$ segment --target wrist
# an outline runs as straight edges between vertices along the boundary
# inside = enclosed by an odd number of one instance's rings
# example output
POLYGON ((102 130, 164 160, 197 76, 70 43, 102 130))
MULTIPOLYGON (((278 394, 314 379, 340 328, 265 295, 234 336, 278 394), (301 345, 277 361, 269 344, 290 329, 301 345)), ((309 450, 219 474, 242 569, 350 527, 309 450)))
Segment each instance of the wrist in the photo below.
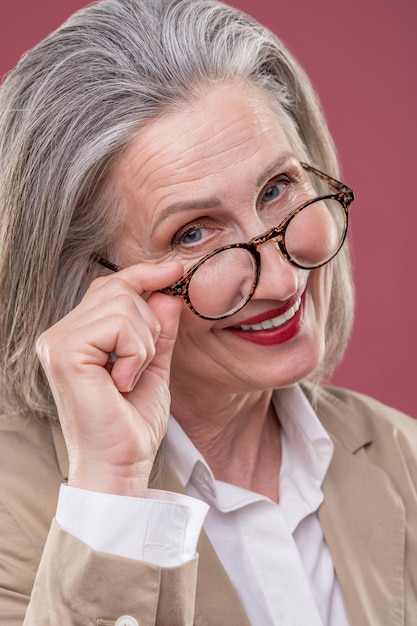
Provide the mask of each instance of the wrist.
POLYGON ((152 464, 148 462, 137 463, 132 465, 115 466, 99 463, 83 463, 70 463, 68 481, 68 486, 90 491, 116 495, 136 497, 146 497, 152 464))

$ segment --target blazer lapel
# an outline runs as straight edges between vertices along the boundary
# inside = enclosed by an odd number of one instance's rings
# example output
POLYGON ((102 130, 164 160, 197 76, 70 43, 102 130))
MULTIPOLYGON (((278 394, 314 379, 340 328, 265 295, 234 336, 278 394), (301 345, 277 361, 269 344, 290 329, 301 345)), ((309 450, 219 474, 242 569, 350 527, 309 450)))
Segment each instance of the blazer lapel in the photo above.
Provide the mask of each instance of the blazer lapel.
MULTIPOLYGON (((236 592, 204 530, 202 530, 198 544, 197 550, 199 554, 199 559, 194 626, 211 626, 214 622, 219 626, 251 626, 249 621, 236 592)), ((173 470, 165 463, 162 472, 160 488, 179 493, 185 493, 184 489, 173 470)))
POLYGON ((323 485, 324 501, 318 512, 319 517, 346 603, 352 626, 368 624, 387 624, 397 626, 404 624, 404 564, 406 523, 404 505, 391 480, 385 472, 367 460, 365 448, 372 441, 372 434, 366 431, 362 420, 345 406, 341 413, 335 403, 330 406, 318 406, 318 413, 325 427, 332 437, 335 448, 334 455, 323 485))

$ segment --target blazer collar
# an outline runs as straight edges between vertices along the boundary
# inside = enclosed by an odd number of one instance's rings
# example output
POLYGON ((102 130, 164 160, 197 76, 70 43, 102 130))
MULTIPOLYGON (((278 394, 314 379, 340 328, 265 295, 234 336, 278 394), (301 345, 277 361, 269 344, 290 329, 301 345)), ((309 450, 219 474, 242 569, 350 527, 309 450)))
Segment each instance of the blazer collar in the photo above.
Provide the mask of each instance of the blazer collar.
POLYGON ((388 624, 395 626, 404 625, 404 566, 406 521, 404 504, 388 475, 380 468, 367 459, 366 449, 372 442, 373 436, 370 424, 364 417, 332 393, 322 389, 319 393, 316 409, 320 419, 332 438, 335 448, 332 460, 323 484, 324 500, 318 512, 324 535, 330 550, 337 575, 341 586, 352 625, 359 624, 388 624))

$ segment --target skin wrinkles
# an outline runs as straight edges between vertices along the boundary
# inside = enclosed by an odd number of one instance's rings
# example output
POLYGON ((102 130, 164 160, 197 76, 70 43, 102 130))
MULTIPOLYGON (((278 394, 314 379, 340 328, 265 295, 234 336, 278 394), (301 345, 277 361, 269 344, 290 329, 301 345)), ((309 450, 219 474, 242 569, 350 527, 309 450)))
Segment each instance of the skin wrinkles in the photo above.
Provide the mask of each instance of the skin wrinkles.
MULTIPOLYGON (((221 199, 214 197, 205 198, 186 202, 173 203, 161 210, 150 231, 150 236, 152 236, 162 222, 169 217, 178 212, 195 210, 200 208, 205 209, 214 208, 221 205, 221 199)), ((291 162, 294 158, 293 155, 285 155, 276 161, 257 179, 256 186, 255 198, 257 198, 259 192, 262 188, 274 175, 278 171, 284 170, 290 166, 291 162)), ((157 209, 154 214, 158 214, 157 209)))
MULTIPOLYGON (((209 321, 198 318, 184 304, 172 360, 171 377, 172 412, 206 458, 217 478, 250 488, 257 484, 259 491, 276 500, 278 496, 278 483, 270 484, 270 475, 279 476, 279 423, 270 407, 271 389, 299 382, 317 367, 324 352, 324 332, 330 292, 331 264, 311 272, 294 267, 284 260, 272 241, 260 246, 262 266, 259 284, 251 303, 227 320, 209 321), (258 346, 227 332, 227 327, 236 325, 253 316, 282 306, 295 294, 305 290, 301 329, 292 339, 274 346, 258 346)), ((262 92, 232 83, 208 90, 194 106, 168 115, 150 124, 132 142, 120 159, 113 173, 113 185, 128 207, 128 215, 118 246, 120 264, 126 267, 140 259, 147 261, 174 259, 175 255, 170 242, 176 229, 207 215, 233 231, 236 241, 246 241, 266 230, 256 203, 261 188, 270 174, 278 174, 299 143, 297 137, 291 142, 272 105, 262 92), (209 199, 219 201, 218 206, 185 210, 158 220, 167 207, 180 203, 191 203, 209 199)))
MULTIPOLYGON (((233 158, 236 171, 244 159, 257 153, 257 147, 252 143, 254 138, 260 138, 270 132, 270 127, 263 113, 259 111, 259 104, 251 99, 249 103, 250 108, 257 117, 256 126, 249 129, 245 123, 246 113, 238 112, 237 119, 227 125, 211 124, 207 119, 200 122, 200 135, 205 133, 206 137, 196 146, 183 144, 189 134, 186 130, 180 130, 177 141, 181 149, 176 156, 175 168, 156 181, 156 185, 148 184, 153 178, 154 172, 164 168, 164 163, 169 163, 170 155, 161 158, 161 153, 168 152, 172 146, 169 115, 159 119, 157 123, 147 128, 139 134, 147 148, 142 152, 145 158, 138 171, 135 167, 136 150, 134 141, 127 149, 123 159, 123 168, 116 165, 114 175, 133 187, 139 189, 146 181, 149 187, 148 195, 153 194, 155 198, 151 224, 146 225, 148 236, 139 238, 136 243, 142 249, 154 234, 158 227, 164 219, 172 214, 176 204, 180 205, 185 202, 181 199, 176 203, 173 198, 182 191, 176 189, 178 176, 183 169, 187 169, 187 196, 189 193, 188 188, 192 183, 205 184, 200 174, 207 169, 212 169, 211 176, 221 175, 224 168, 233 158), (216 145, 226 129, 230 137, 230 145, 216 149, 216 145), (168 201, 170 206, 159 209, 168 201), (248 154, 242 156, 242 147, 248 154)), ((279 166, 288 159, 288 155, 284 153, 268 170, 260 175, 251 194, 243 199, 244 204, 255 202, 262 186, 275 170, 275 165, 279 166)), ((207 183, 202 192, 199 188, 199 197, 193 196, 193 202, 187 203, 190 208, 199 201, 211 208, 222 205, 221 199, 213 193, 213 186, 207 183)), ((180 129, 190 120, 190 111, 188 109, 175 114, 178 119, 176 127, 180 129)), ((152 254, 152 260, 167 260, 167 258, 154 256, 151 246, 146 248, 146 252, 152 254)), ((232 198, 228 205, 238 209, 232 198)), ((226 115, 229 107, 223 106, 226 115)), ((287 153, 293 153, 290 147, 287 153)), ((252 236, 260 233, 254 232, 252 236)))
MULTIPOLYGON (((281 450, 279 422, 275 413, 271 408, 271 391, 263 391, 259 393, 250 393, 230 396, 228 404, 222 407, 226 415, 234 416, 238 406, 240 429, 238 433, 223 418, 223 413, 217 421, 201 419, 197 423, 192 415, 184 416, 189 426, 188 435, 205 458, 210 458, 214 468, 220 467, 229 468, 231 460, 231 451, 238 447, 240 454, 235 456, 233 470, 230 475, 229 480, 263 494, 270 487, 269 493, 277 494, 278 484, 271 469, 275 463, 268 464, 268 470, 262 478, 263 484, 257 484, 256 475, 253 471, 253 467, 269 461, 269 450, 275 459, 279 459, 281 450), (261 420, 253 423, 253 413, 261 409, 267 416, 265 422, 261 420), (253 445, 253 440, 262 440, 264 444, 260 447, 253 445)), ((227 483, 228 476, 225 470, 222 479, 227 483)))

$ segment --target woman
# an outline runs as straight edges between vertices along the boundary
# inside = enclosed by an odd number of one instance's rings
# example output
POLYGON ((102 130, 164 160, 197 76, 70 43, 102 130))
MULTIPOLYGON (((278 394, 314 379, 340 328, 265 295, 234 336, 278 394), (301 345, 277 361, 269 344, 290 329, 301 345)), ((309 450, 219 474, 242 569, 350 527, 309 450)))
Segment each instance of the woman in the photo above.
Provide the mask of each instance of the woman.
POLYGON ((318 385, 342 355, 350 330, 352 303, 346 233, 353 193, 339 179, 333 146, 308 80, 277 38, 243 14, 211 0, 104 0, 79 13, 27 55, 1 87, 1 188, 2 390, 1 586, 0 605, 7 624, 177 625, 182 624, 412 624, 417 606, 415 469, 415 422, 367 397, 318 385))

